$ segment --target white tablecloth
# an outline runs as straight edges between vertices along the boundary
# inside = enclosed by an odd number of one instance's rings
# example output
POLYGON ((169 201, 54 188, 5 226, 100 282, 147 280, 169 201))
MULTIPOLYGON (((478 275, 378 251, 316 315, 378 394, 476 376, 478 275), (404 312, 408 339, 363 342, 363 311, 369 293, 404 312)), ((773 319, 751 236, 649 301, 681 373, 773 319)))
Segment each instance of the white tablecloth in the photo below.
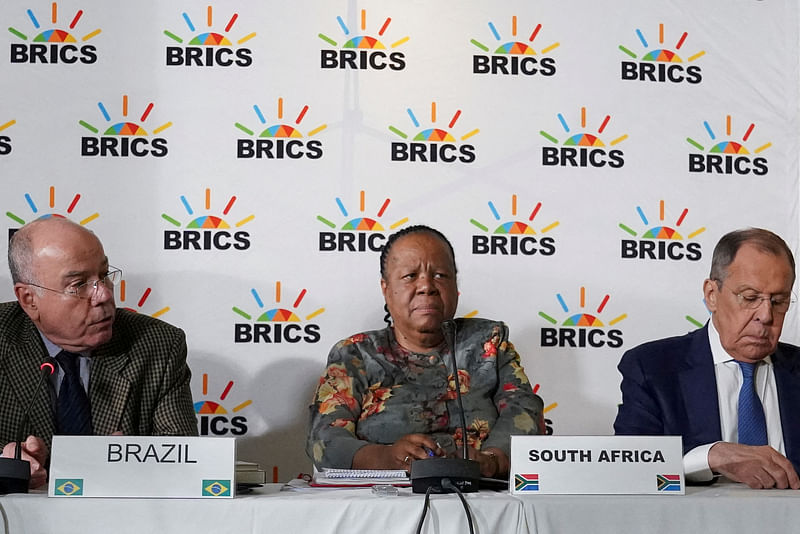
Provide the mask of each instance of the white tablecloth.
POLYGON ((585 533, 598 534, 673 534, 680 533, 715 534, 758 533, 763 534, 800 532, 800 491, 788 490, 751 490, 743 485, 731 483, 687 488, 686 495, 636 495, 596 496, 582 495, 521 497, 530 532, 553 534, 585 533))
MULTIPOLYGON (((424 497, 403 488, 398 496, 377 497, 368 489, 311 489, 296 491, 280 491, 281 485, 270 485, 251 494, 223 500, 195 499, 133 499, 49 498, 43 493, 0 496, 3 525, 6 533, 160 533, 281 533, 296 534, 359 533, 382 534, 413 533, 421 513, 424 497)), ((688 489, 686 495, 610 496, 565 496, 543 495, 513 497, 507 493, 482 492, 467 495, 474 517, 476 533, 594 534, 691 533, 709 534, 764 533, 792 533, 800 530, 800 492, 785 490, 751 490, 739 485, 720 485, 688 489)), ((464 533, 468 531, 461 503, 455 495, 434 495, 423 532, 430 534, 464 533)))
MULTIPOLYGON (((8 495, 0 498, 6 533, 84 534, 108 532, 146 534, 184 533, 189 534, 265 533, 288 534, 363 533, 377 534, 414 533, 423 505, 423 495, 412 494, 410 489, 402 488, 398 496, 378 497, 368 489, 312 489, 297 491, 280 491, 280 485, 270 485, 253 493, 229 499, 141 499, 49 498, 44 494, 8 495)), ((481 492, 467 495, 473 514, 477 533, 488 534, 494 532, 510 533, 527 531, 522 503, 506 493, 481 492)), ((424 533, 439 534, 469 532, 461 503, 455 495, 437 495, 431 497, 431 507, 425 520, 424 533)))

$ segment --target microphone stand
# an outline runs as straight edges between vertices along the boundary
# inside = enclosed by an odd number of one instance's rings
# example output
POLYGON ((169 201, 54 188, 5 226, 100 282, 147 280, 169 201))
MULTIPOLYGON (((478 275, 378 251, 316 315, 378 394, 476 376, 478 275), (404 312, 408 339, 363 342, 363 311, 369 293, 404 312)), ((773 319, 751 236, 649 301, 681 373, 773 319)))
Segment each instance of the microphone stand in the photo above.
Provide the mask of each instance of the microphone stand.
POLYGON ((24 427, 28 420, 31 408, 44 380, 54 372, 55 368, 52 358, 48 358, 40 367, 40 378, 17 429, 17 438, 14 458, 0 457, 0 495, 12 493, 28 493, 31 474, 29 461, 21 459, 22 447, 22 434, 24 427))
POLYGON ((456 326, 454 320, 447 320, 442 325, 443 333, 451 355, 456 391, 457 402, 460 412, 460 418, 462 433, 462 458, 447 458, 435 457, 412 462, 410 475, 413 493, 450 493, 458 491, 466 493, 478 491, 480 476, 480 465, 478 461, 468 459, 467 436, 467 431, 463 405, 460 390, 460 382, 456 357, 456 326))

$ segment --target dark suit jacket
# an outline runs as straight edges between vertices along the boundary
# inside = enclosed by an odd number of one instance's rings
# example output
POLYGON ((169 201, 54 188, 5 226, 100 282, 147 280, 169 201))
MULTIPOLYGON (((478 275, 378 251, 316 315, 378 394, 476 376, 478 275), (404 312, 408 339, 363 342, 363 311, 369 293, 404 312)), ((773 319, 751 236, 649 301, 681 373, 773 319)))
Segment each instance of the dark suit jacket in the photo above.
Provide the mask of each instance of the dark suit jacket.
MULTIPOLYGON (((721 440, 720 418, 713 359, 708 338, 708 325, 683 336, 664 339, 646 343, 628 351, 623 356, 618 367, 622 375, 622 400, 614 426, 617 435, 682 435, 684 454, 697 446, 721 440)), ((800 390, 800 348, 780 342, 771 358, 776 382, 786 456, 800 472, 800 390)))
MULTIPOLYGON (((111 341, 93 351, 89 387, 94 432, 98 435, 108 435, 118 430, 127 435, 197 435, 197 428, 190 388, 190 371, 186 363, 187 351, 183 331, 156 319, 117 308, 111 341)), ((40 375, 39 368, 47 353, 38 331, 17 302, 0 303, 0 447, 13 440, 40 375)), ((43 439, 49 448, 54 430, 54 392, 48 380, 34 400, 23 436, 34 435, 43 439)))

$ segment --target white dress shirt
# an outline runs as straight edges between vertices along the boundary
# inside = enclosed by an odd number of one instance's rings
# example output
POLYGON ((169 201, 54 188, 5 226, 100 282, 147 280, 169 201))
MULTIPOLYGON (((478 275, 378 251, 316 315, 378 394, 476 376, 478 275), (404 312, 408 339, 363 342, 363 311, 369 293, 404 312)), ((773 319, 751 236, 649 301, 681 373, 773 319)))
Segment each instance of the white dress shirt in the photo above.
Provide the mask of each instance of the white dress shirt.
MULTIPOLYGON (((708 334, 714 365, 716 379, 721 431, 721 441, 738 443, 738 398, 743 379, 740 367, 722 347, 719 334, 711 319, 708 324, 708 334)), ((763 407, 767 426, 768 444, 780 453, 785 454, 777 391, 771 356, 767 356, 755 368, 754 380, 757 393, 763 407)), ((700 482, 711 480, 714 475, 708 465, 708 451, 716 442, 698 446, 687 453, 683 459, 684 469, 687 480, 700 482)))
MULTIPOLYGON (((80 353, 78 360, 79 365, 80 381, 85 391, 88 393, 89 378, 91 369, 91 359, 87 353, 80 353)), ((55 364, 55 374, 50 376, 50 381, 57 397, 65 373, 59 364, 55 364)), ((62 349, 53 343, 40 332, 39 332, 50 357, 55 358, 62 349)))

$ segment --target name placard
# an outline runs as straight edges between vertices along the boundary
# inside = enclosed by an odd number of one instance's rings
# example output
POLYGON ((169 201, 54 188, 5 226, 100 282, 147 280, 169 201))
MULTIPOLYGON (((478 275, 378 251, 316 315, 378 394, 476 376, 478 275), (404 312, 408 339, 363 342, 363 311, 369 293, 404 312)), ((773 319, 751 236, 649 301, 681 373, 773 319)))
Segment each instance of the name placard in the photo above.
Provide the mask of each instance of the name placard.
POLYGON ((127 436, 53 436, 48 496, 53 497, 163 497, 186 498, 232 498, 235 491, 235 438, 213 437, 127 436))
POLYGON ((650 494, 683 495, 685 490, 682 456, 682 440, 680 436, 511 436, 510 486, 512 494, 521 495, 552 494, 650 494))

